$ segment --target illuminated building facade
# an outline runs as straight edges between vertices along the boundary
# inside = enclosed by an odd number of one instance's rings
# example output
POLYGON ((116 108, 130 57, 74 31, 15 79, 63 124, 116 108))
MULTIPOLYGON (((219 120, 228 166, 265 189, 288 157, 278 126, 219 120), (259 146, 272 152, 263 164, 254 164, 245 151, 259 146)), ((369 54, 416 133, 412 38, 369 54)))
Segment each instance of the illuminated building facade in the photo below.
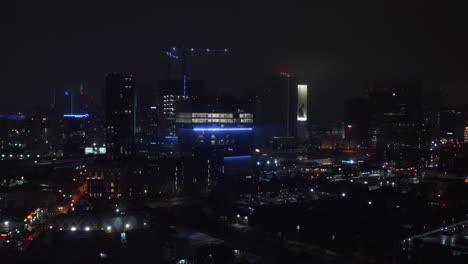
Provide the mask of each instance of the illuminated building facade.
POLYGON ((243 153, 250 153, 253 146, 254 126, 254 116, 252 112, 248 111, 250 106, 232 98, 210 97, 198 98, 200 97, 194 97, 179 107, 180 111, 176 113, 176 123, 178 139, 182 152, 194 152, 200 155, 211 155, 222 156, 243 153))
POLYGON ((467 144, 468 144, 468 127, 465 127, 464 130, 464 143, 467 144))
POLYGON ((175 122, 177 109, 179 103, 192 99, 192 91, 200 91, 204 85, 204 81, 194 80, 161 80, 159 83, 159 109, 161 117, 159 122, 161 131, 160 134, 164 136, 176 136, 176 126, 175 122))

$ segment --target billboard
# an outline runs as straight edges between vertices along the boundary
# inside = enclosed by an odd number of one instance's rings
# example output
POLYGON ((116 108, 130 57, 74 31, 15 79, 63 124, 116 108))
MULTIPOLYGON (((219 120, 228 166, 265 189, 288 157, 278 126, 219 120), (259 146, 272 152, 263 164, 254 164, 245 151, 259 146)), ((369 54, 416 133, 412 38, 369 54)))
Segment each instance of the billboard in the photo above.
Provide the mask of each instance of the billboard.
POLYGON ((301 121, 303 122, 307 121, 307 85, 301 84, 299 84, 298 87, 297 109, 297 121, 301 121))

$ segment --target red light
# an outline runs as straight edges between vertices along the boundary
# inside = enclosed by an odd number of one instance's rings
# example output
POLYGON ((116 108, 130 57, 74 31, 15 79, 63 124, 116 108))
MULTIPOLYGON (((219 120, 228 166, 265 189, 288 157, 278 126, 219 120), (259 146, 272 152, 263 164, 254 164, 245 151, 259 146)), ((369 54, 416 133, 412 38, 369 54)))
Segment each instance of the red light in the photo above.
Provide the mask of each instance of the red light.
POLYGON ((27 238, 27 241, 33 241, 34 238, 30 236, 30 237, 27 238))
POLYGON ((95 96, 94 98, 94 95, 90 95, 90 99, 93 100, 94 100, 95 96))

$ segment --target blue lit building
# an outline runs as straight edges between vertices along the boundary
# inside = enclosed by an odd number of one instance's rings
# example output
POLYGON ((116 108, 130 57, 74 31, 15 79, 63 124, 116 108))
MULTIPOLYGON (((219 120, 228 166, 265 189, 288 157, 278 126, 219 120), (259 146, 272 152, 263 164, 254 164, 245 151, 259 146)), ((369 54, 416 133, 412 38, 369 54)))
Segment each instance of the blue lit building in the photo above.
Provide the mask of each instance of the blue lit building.
POLYGON ((220 157, 238 155, 246 155, 251 153, 253 147, 254 135, 254 118, 252 112, 246 110, 249 108, 241 105, 234 100, 216 97, 212 98, 201 98, 195 97, 179 107, 180 111, 176 112, 175 122, 177 129, 178 141, 182 152, 191 152, 198 155, 207 156, 216 156, 220 157))

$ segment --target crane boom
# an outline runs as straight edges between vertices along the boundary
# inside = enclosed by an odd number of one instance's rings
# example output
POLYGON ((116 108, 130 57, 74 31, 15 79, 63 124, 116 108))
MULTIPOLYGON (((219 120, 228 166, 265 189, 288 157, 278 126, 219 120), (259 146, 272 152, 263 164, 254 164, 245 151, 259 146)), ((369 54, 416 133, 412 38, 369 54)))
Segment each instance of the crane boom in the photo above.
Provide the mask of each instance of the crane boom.
POLYGON ((207 48, 203 49, 197 48, 186 48, 182 47, 182 48, 173 47, 162 51, 168 57, 169 61, 169 78, 170 76, 171 59, 180 59, 182 67, 182 72, 183 94, 183 98, 186 99, 187 81, 188 76, 187 63, 187 57, 190 55, 206 55, 214 53, 227 53, 230 51, 227 49, 215 49, 207 48))

